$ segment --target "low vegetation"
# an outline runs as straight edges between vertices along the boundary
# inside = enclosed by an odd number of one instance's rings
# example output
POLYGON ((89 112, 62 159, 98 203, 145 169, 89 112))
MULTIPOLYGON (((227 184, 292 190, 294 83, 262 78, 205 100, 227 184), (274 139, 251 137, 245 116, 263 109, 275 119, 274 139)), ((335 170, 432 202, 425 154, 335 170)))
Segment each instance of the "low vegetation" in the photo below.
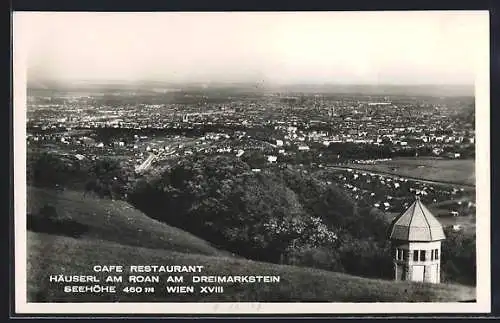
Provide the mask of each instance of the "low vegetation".
POLYGON ((268 169, 261 173, 252 172, 250 166, 241 160, 226 156, 201 158, 197 156, 174 167, 155 180, 139 183, 129 197, 130 202, 145 213, 158 220, 186 230, 222 248, 251 259, 276 263, 300 265, 357 274, 363 271, 367 277, 392 278, 392 262, 385 234, 388 223, 382 215, 371 209, 359 209, 350 197, 337 187, 287 169, 268 169), (376 267, 369 265, 372 260, 378 263, 376 267))

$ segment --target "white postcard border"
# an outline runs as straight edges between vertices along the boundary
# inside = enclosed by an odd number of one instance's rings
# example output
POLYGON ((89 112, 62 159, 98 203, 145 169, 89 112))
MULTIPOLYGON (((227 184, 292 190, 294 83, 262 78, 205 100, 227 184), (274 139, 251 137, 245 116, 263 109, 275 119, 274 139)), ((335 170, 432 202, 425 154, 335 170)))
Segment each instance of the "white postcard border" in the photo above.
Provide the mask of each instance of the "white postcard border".
POLYGON ((15 238, 15 311, 19 314, 41 313, 52 314, 285 314, 302 314, 379 313, 489 313, 491 306, 490 275, 490 164, 489 71, 489 11, 476 11, 470 13, 484 15, 483 25, 484 33, 477 34, 477 70, 475 87, 476 101, 476 183, 477 219, 476 227, 477 237, 477 298, 475 303, 28 303, 26 292, 27 288, 26 215, 26 103, 26 45, 23 41, 29 33, 29 18, 34 12, 14 12, 13 17, 13 74, 14 159, 14 216, 15 238))

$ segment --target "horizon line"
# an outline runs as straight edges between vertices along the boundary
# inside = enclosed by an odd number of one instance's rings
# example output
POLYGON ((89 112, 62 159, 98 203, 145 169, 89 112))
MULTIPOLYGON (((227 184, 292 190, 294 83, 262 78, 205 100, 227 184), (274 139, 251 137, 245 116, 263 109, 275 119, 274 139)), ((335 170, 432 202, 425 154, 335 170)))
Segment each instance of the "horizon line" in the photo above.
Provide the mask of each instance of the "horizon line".
POLYGON ((233 85, 254 85, 287 86, 301 85, 302 86, 386 86, 393 86, 397 87, 412 86, 453 86, 474 87, 476 82, 466 83, 442 83, 438 82, 434 83, 427 82, 415 83, 409 83, 399 82, 395 83, 387 82, 380 83, 374 82, 334 82, 336 81, 326 82, 300 81, 292 82, 256 81, 226 81, 222 80, 214 81, 187 81, 146 79, 138 80, 110 79, 76 79, 72 80, 50 79, 44 79, 42 80, 27 80, 28 87, 39 84, 48 83, 63 83, 69 85, 79 84, 98 85, 103 85, 107 84, 111 85, 122 84, 140 84, 155 83, 173 85, 233 85))

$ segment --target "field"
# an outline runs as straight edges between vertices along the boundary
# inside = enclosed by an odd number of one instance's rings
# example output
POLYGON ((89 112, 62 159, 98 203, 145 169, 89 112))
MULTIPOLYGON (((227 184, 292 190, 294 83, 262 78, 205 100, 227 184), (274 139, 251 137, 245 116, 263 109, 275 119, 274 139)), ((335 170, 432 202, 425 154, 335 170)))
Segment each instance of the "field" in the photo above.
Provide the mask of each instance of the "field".
POLYGON ((457 200, 449 200, 438 203, 433 204, 429 206, 429 210, 435 215, 444 227, 456 225, 460 226, 463 234, 474 235, 476 232, 476 219, 475 214, 464 215, 455 217, 449 215, 449 210, 456 208, 457 200))
MULTIPOLYGON (((303 267, 287 266, 251 261, 218 249, 203 240, 183 231, 153 220, 124 202, 83 197, 83 193, 72 191, 58 192, 44 189, 28 188, 28 218, 38 232, 28 231, 28 259, 27 263, 28 287, 28 300, 39 302, 104 302, 115 301, 128 302, 231 301, 294 302, 298 301, 323 302, 389 302, 466 301, 475 299, 475 289, 467 286, 442 284, 438 285, 370 279, 303 267), (224 284, 224 293, 206 295, 194 294, 169 294, 164 291, 165 283, 160 282, 153 293, 134 295, 123 292, 124 283, 116 283, 118 292, 114 294, 73 294, 64 292, 62 283, 49 282, 49 275, 93 275, 92 268, 95 264, 136 265, 196 265, 205 266, 201 275, 279 275, 281 280, 277 283, 224 284), (58 213, 49 217, 40 209, 48 205, 53 206, 58 213)), ((183 274, 188 286, 191 274, 183 274)), ((167 276, 159 273, 161 281, 165 282, 167 276)), ((102 283, 105 277, 97 274, 102 283)))
MULTIPOLYGON (((114 243, 94 240, 85 240, 42 234, 28 233, 28 299, 32 301, 71 302, 117 302, 181 302, 185 301, 202 302, 218 301, 223 302, 231 301, 294 302, 393 302, 464 301, 475 299, 475 289, 463 286, 442 284, 438 285, 368 279, 344 274, 313 269, 290 266, 285 266, 226 257, 217 257, 182 253, 125 246, 114 243), (223 284, 225 293, 204 295, 198 293, 186 294, 169 294, 164 291, 165 283, 157 285, 154 293, 136 295, 122 292, 123 288, 134 284, 119 283, 115 284, 119 292, 115 294, 83 294, 77 295, 66 293, 62 290, 62 284, 49 283, 48 276, 52 274, 65 274, 69 275, 77 273, 90 274, 92 266, 96 264, 119 264, 123 265, 142 264, 162 264, 199 265, 204 266, 202 275, 280 275, 280 283, 223 284)), ((189 282, 192 274, 183 274, 185 281, 189 282)), ((160 274, 161 281, 165 281, 168 274, 160 274)), ((102 282, 104 276, 98 275, 102 282)))
POLYGON ((457 160, 452 160, 432 158, 397 158, 392 160, 365 165, 363 164, 350 164, 349 167, 356 169, 362 169, 377 172, 387 173, 411 178, 448 183, 468 185, 475 185, 475 160, 471 159, 457 160))

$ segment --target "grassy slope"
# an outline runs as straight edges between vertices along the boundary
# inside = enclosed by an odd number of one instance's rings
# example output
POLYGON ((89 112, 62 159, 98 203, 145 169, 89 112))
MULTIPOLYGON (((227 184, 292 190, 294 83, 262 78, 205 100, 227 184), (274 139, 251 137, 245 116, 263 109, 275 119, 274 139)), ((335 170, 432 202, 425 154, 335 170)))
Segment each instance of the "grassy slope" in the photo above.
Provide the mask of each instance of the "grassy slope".
POLYGON ((58 235, 28 232, 28 296, 30 301, 231 301, 425 301, 451 301, 473 299, 475 290, 471 288, 447 285, 432 286, 420 284, 374 280, 306 268, 261 263, 230 257, 229 253, 215 249, 207 242, 188 233, 153 220, 124 202, 83 197, 82 193, 71 191, 59 192, 28 187, 28 213, 36 214, 46 202, 56 207, 58 214, 88 226, 89 230, 77 239, 58 235), (225 285, 225 293, 210 297, 197 295, 168 295, 159 292, 149 295, 128 295, 123 293, 107 295, 74 295, 61 291, 61 285, 47 281, 50 274, 92 274, 91 269, 94 264, 140 265, 153 264, 176 265, 189 264, 206 266, 204 273, 209 275, 232 274, 281 275, 282 282, 277 285, 263 284, 236 286, 225 285))
MULTIPOLYGON (((78 302, 120 301, 126 302, 234 301, 292 302, 296 301, 325 302, 399 302, 454 301, 475 299, 475 289, 454 285, 432 285, 416 283, 375 280, 313 269, 256 262, 242 259, 178 253, 170 251, 131 247, 105 241, 85 240, 28 232, 28 297, 29 301, 78 302), (203 275, 241 274, 262 275, 281 275, 281 282, 276 284, 224 284, 225 293, 206 296, 197 294, 168 294, 162 291, 163 283, 157 284, 155 294, 127 294, 121 291, 123 287, 131 284, 116 284, 120 293, 107 295, 91 294, 76 295, 62 292, 62 284, 48 282, 48 274, 91 274, 91 269, 93 264, 113 264, 130 265, 134 264, 193 265, 205 265, 203 275)), ((189 285, 190 274, 184 274, 185 285, 189 285)), ((163 281, 166 275, 161 273, 163 281)))
POLYGON ((36 214, 46 203, 55 207, 59 216, 65 217, 87 226, 89 230, 80 237, 84 239, 97 239, 110 241, 129 246, 138 246, 148 248, 213 255, 228 255, 229 253, 216 249, 207 242, 185 231, 172 227, 150 218, 127 203, 122 201, 114 201, 89 197, 83 197, 83 193, 74 191, 57 192, 50 190, 28 187, 27 196, 27 213, 36 214))
POLYGON ((375 171, 385 172, 397 175, 406 176, 414 178, 420 178, 425 180, 438 181, 460 184, 471 185, 475 185, 475 162, 473 159, 459 160, 451 160, 427 158, 397 158, 391 161, 381 162, 371 165, 353 164, 348 166, 354 168, 375 171))

